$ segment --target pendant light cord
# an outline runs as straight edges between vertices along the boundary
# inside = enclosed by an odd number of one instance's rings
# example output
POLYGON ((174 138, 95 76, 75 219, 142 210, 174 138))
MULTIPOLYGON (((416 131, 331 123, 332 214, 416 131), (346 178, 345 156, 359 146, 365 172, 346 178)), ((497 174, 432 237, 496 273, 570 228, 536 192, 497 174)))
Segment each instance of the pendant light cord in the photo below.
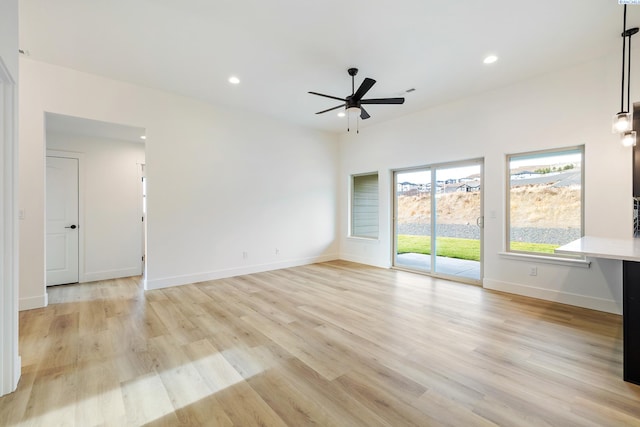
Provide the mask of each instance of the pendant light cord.
POLYGON ((622 35, 623 39, 622 65, 621 93, 621 107, 620 112, 625 112, 624 107, 624 100, 625 78, 625 70, 626 48, 626 20, 627 6, 625 3, 624 7, 623 20, 623 31, 622 35))
POLYGON ((627 73, 627 112, 631 113, 630 100, 630 96, 631 68, 631 38, 632 38, 631 34, 627 37, 629 38, 628 43, 628 55, 627 64, 628 68, 627 73))

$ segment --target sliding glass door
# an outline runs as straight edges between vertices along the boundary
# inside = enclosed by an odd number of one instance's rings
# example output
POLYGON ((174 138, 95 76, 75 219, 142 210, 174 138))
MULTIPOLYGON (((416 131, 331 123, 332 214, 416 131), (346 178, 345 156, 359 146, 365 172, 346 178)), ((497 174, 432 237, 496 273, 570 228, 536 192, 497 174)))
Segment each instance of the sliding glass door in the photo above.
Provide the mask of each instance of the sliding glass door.
POLYGON ((435 174, 438 185, 438 191, 435 196, 434 223, 435 246, 434 271, 439 274, 480 281, 482 220, 481 201, 481 179, 482 173, 480 164, 457 164, 453 166, 448 166, 435 169, 435 174))
POLYGON ((477 160, 394 172, 395 202, 394 228, 395 232, 394 266, 477 283, 481 282, 482 272, 482 160, 477 160))
POLYGON ((430 168, 401 171, 394 172, 395 190, 395 254, 394 265, 405 268, 419 270, 427 272, 431 272, 431 212, 432 198, 431 172, 430 168))

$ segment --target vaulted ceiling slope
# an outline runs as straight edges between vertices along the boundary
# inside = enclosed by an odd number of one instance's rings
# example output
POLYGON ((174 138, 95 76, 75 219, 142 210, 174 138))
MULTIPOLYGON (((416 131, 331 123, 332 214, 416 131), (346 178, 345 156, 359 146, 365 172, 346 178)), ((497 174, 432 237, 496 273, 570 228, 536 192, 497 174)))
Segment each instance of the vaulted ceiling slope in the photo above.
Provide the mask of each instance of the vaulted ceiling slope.
MULTIPOLYGON (((338 132, 345 132, 345 121, 334 114, 315 115, 316 112, 333 106, 330 100, 307 94, 310 90, 331 94, 350 94, 351 84, 346 69, 358 66, 357 86, 365 76, 378 80, 368 97, 407 97, 403 106, 371 106, 372 119, 361 124, 366 126, 505 85, 621 50, 622 6, 615 0, 544 0, 526 1, 504 0, 397 0, 348 0, 299 1, 289 0, 120 0, 98 1, 74 0, 20 0, 20 45, 33 59, 197 98, 217 105, 256 111, 307 127, 338 132), (491 66, 484 65, 482 59, 493 52, 500 60, 491 66), (238 86, 227 83, 231 74, 242 80, 238 86)), ((629 24, 640 25, 640 6, 629 6, 629 24)))

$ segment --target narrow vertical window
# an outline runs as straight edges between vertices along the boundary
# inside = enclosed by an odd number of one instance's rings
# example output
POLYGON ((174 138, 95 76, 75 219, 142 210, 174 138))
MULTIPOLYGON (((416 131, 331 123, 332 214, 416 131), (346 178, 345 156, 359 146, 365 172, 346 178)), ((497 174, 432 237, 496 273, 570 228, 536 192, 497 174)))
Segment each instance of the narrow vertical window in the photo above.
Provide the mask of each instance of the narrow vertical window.
POLYGON ((556 248, 583 236, 584 176, 584 146, 570 148, 510 155, 507 158, 508 173, 510 177, 507 194, 507 251, 549 255, 553 255, 556 248))
POLYGON ((350 235, 353 237, 374 238, 378 238, 379 227, 378 212, 378 173, 358 175, 352 176, 351 213, 351 231, 350 235))

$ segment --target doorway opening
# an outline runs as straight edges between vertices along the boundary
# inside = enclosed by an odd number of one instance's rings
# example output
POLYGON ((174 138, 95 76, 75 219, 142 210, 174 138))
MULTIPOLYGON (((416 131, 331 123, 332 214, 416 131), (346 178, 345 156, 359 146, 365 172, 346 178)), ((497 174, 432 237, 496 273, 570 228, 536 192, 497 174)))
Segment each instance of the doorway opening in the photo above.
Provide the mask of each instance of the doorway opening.
POLYGON ((45 113, 45 127, 47 156, 45 216, 47 220, 45 266, 47 286, 71 283, 80 283, 144 275, 146 260, 144 253, 145 232, 142 179, 144 175, 145 151, 145 128, 130 126, 50 113, 45 113), (63 163, 74 171, 61 172, 63 163), (68 275, 56 278, 62 270, 67 270, 68 275), (77 248, 72 251, 73 243, 77 248))
POLYGON ((482 279, 482 246, 483 228, 482 201, 483 159, 420 167, 394 171, 394 212, 393 221, 394 239, 393 266, 395 267, 476 284, 480 284, 482 279))

